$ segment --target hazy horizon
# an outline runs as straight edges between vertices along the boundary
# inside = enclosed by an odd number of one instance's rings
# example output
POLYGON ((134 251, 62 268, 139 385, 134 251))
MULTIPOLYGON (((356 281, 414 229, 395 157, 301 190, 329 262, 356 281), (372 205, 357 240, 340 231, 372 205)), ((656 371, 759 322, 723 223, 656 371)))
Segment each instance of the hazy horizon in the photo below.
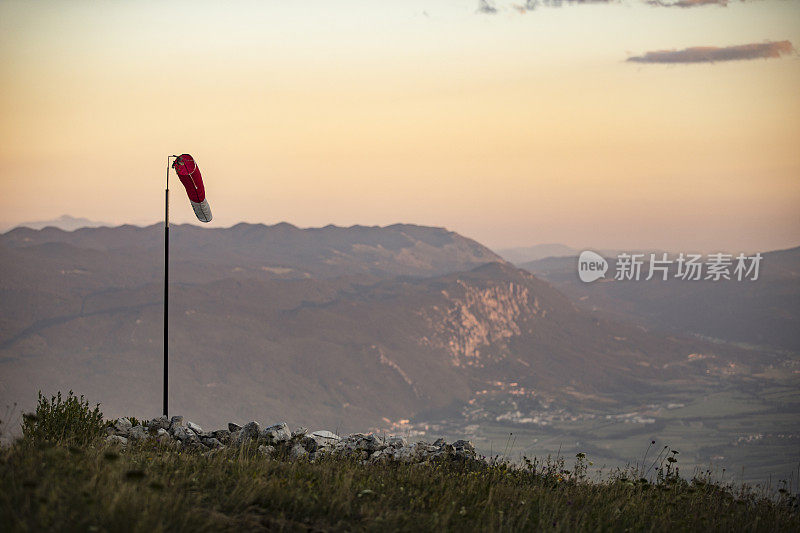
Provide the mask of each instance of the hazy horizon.
MULTIPOLYGON (((613 245, 608 245, 578 244, 549 241, 533 242, 509 246, 497 246, 489 242, 477 241, 496 252, 515 250, 519 250, 541 246, 565 246, 572 249, 581 250, 587 249, 599 251, 608 250, 625 250, 629 251, 650 250, 663 250, 671 253, 690 252, 710 253, 715 252, 744 252, 748 253, 780 251, 800 247, 800 238, 797 243, 780 248, 728 249, 715 248, 709 249, 690 248, 686 249, 665 249, 646 244, 627 248, 613 245)), ((285 220, 272 223, 241 221, 230 224, 211 226, 190 220, 176 223, 171 222, 171 226, 177 225, 187 225, 205 229, 228 229, 240 224, 247 224, 273 226, 283 224, 288 224, 299 229, 319 229, 329 226, 333 226, 341 228, 362 227, 387 227, 395 225, 414 225, 432 227, 440 227, 450 231, 456 230, 443 226, 425 225, 399 221, 385 224, 359 224, 341 225, 332 223, 315 226, 302 226, 285 220)), ((118 224, 87 219, 93 226, 81 226, 75 229, 81 229, 89 227, 118 227, 124 225, 131 225, 139 227, 145 227, 163 224, 163 219, 159 221, 139 222, 126 222, 118 224)), ((55 222, 67 216, 72 220, 85 219, 85 217, 77 217, 67 214, 63 214, 58 217, 46 220, 28 221, 13 225, 0 225, 0 234, 34 223, 55 222)), ((477 240, 470 236, 456 231, 458 233, 465 237, 477 240)), ((73 228, 63 231, 75 231, 73 228)), ((47 226, 59 227, 55 224, 47 226)))

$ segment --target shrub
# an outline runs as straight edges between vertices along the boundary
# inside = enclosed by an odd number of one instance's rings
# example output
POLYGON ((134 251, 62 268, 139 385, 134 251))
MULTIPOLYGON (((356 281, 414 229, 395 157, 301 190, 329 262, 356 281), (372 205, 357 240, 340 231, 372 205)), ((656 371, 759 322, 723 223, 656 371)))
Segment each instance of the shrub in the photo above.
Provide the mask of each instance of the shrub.
POLYGON ((49 399, 39 392, 36 413, 24 415, 22 427, 24 440, 36 445, 48 442, 56 444, 81 446, 89 444, 97 439, 102 435, 103 427, 103 415, 99 408, 99 403, 91 410, 87 400, 82 396, 78 397, 70 390, 66 398, 62 398, 61 391, 49 399))

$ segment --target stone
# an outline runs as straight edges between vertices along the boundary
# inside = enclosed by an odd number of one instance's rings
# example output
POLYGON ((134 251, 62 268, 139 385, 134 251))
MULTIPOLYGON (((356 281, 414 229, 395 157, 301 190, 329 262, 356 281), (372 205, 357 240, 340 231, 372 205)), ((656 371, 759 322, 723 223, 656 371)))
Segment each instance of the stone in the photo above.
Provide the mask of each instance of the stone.
POLYGON ((156 438, 159 443, 166 444, 172 442, 172 439, 168 431, 162 428, 158 428, 156 434, 156 438))
POLYGON ((387 440, 387 445, 394 448, 401 448, 407 445, 406 439, 401 436, 390 436, 387 440))
POLYGON ((241 442, 255 439, 259 437, 260 430, 260 426, 256 421, 251 421, 244 425, 241 429, 240 438, 241 442))
POLYGON ((269 457, 275 452, 275 447, 270 445, 265 445, 261 444, 257 449, 257 450, 262 456, 269 457))
POLYGON ((306 435, 301 438, 299 442, 310 454, 318 450, 320 447, 316 439, 311 436, 306 435))
POLYGON ((440 448, 446 444, 446 442, 444 438, 438 438, 433 444, 433 446, 438 447, 440 448))
POLYGON ((203 429, 197 424, 194 423, 190 421, 188 421, 186 425, 186 426, 194 432, 199 435, 203 433, 203 429))
POLYGON ((197 445, 201 444, 200 437, 192 430, 186 427, 185 431, 187 436, 185 440, 184 439, 184 444, 197 445))
POLYGON ((149 435, 147 429, 143 426, 139 425, 131 428, 128 432, 128 439, 135 441, 145 440, 149 435))
POLYGON ((308 428, 300 426, 293 430, 291 434, 292 438, 296 438, 305 436, 308 432, 308 428))
POLYGON ((237 424, 229 422, 228 425, 228 432, 233 433, 242 429, 242 427, 237 424))
POLYGON ((211 432, 211 437, 218 439, 221 443, 229 443, 231 436, 231 431, 226 429, 222 429, 220 430, 216 430, 211 432))
POLYGON ((116 435, 126 437, 128 433, 132 427, 132 424, 129 419, 125 418, 120 418, 114 422, 112 426, 109 428, 108 433, 112 435, 116 435))
POLYGON ((105 438, 107 443, 114 444, 125 446, 127 444, 128 440, 127 438, 117 435, 111 435, 105 438))
POLYGON ((368 435, 361 435, 356 444, 356 449, 362 450, 370 452, 374 452, 380 448, 380 444, 376 438, 372 433, 368 435))
POLYGON ((291 449, 289 455, 293 459, 300 459, 307 456, 309 454, 304 447, 300 443, 296 443, 291 449))
POLYGON ((281 443, 290 440, 292 437, 292 433, 290 432, 287 424, 282 422, 266 428, 260 432, 259 436, 271 443, 281 443))
POLYGON ((331 453, 331 448, 318 448, 317 450, 309 454, 309 459, 314 460, 319 459, 331 453))
POLYGON ((189 437, 189 431, 186 427, 178 426, 171 429, 171 434, 177 439, 181 441, 186 441, 189 437))
POLYGON ((171 433, 174 428, 181 427, 185 427, 185 425, 183 417, 178 415, 179 416, 173 416, 170 421, 170 424, 168 429, 171 433))
POLYGON ((310 436, 317 442, 318 446, 323 447, 332 447, 343 439, 334 433, 324 430, 313 432, 310 436))
POLYGON ((217 439, 212 437, 211 438, 205 437, 207 438, 202 438, 200 439, 203 445, 210 448, 219 448, 223 447, 222 443, 217 439))
POLYGON ((162 416, 153 419, 149 422, 148 427, 155 430, 162 429, 167 430, 170 426, 170 421, 167 417, 162 415, 162 416))
POLYGON ((416 454, 415 447, 407 446, 402 448, 396 449, 394 455, 393 453, 393 458, 399 461, 404 462, 411 462, 415 458, 416 454))
POLYGON ((369 457, 370 461, 377 462, 382 460, 391 459, 393 455, 394 449, 389 447, 375 452, 369 457))
POLYGON ((462 452, 469 455, 475 455, 475 449, 472 443, 466 440, 456 440, 452 445, 456 452, 462 452))

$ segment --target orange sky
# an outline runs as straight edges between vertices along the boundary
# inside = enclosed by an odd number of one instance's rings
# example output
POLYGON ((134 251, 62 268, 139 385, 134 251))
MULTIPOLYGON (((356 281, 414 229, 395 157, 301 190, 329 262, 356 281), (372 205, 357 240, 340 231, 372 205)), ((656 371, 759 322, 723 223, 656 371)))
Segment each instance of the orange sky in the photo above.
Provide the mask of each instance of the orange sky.
MULTIPOLYGON (((5 225, 68 214, 116 223, 151 223, 161 219, 165 159, 170 153, 192 152, 202 168, 216 224, 287 221, 300 226, 411 223, 445 226, 495 247, 560 242, 582 247, 659 247, 669 249, 770 249, 800 244, 800 63, 796 53, 781 58, 685 65, 633 64, 625 59, 648 51, 788 40, 800 44, 800 3, 776 0, 689 9, 651 7, 638 3, 544 8, 522 15, 500 1, 495 16, 475 13, 476 2, 419 2, 391 6, 373 2, 307 2, 290 7, 270 3, 54 2, 5 2, 0 5, 0 181, 0 224, 5 225)), ((185 199, 174 195, 173 221, 190 221, 194 217, 185 199)))

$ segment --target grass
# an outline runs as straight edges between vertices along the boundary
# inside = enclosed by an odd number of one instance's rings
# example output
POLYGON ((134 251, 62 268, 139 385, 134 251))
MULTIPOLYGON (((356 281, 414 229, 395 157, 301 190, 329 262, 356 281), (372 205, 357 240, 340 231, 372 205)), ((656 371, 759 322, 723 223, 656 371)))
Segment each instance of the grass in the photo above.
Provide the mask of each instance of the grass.
POLYGON ((60 433, 50 439, 25 437, 0 450, 0 523, 8 531, 126 531, 313 530, 416 531, 420 530, 479 531, 547 530, 552 531, 657 531, 692 530, 729 531, 800 531, 800 515, 795 498, 783 493, 767 499, 743 487, 737 489, 705 479, 683 480, 672 470, 677 463, 664 461, 655 464, 651 481, 635 478, 632 472, 619 471, 601 481, 590 481, 585 475, 587 460, 580 453, 573 466, 566 467, 563 460, 528 461, 517 467, 498 461, 488 463, 363 464, 355 459, 330 457, 314 462, 262 457, 252 445, 227 449, 212 455, 183 451, 150 440, 124 449, 107 444, 100 436, 77 442, 70 422, 54 425, 60 433))

